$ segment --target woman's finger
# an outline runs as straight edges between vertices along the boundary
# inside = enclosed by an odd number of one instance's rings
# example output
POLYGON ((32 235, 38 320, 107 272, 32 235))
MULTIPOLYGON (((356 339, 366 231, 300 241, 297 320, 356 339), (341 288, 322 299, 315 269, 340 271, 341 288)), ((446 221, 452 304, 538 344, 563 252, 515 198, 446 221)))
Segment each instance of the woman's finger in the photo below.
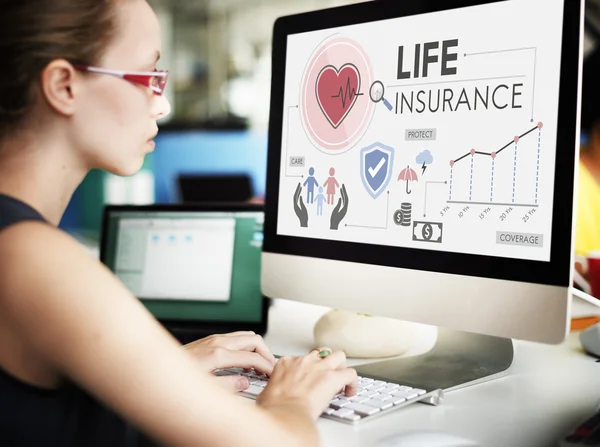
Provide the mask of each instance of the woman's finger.
POLYGON ((232 350, 221 348, 216 348, 213 353, 211 361, 211 367, 214 371, 215 369, 238 368, 251 368, 271 376, 274 366, 274 365, 258 353, 242 350, 232 350))
POLYGON ((216 337, 213 342, 217 346, 232 350, 241 350, 255 352, 261 355, 272 365, 276 364, 276 359, 264 341, 264 339, 259 335, 252 333, 254 335, 242 334, 234 336, 216 337))
POLYGON ((355 369, 350 368, 346 368, 344 369, 334 370, 329 373, 332 378, 334 382, 333 391, 335 392, 345 387, 345 396, 352 396, 356 394, 358 386, 358 377, 355 369))
POLYGON ((248 335, 250 336, 255 335, 257 334, 253 331, 234 331, 236 332, 227 333, 223 334, 215 335, 215 337, 227 337, 243 335, 248 335))
POLYGON ((245 390, 249 387, 250 383, 247 377, 242 376, 238 375, 229 375, 225 376, 220 376, 216 377, 219 385, 232 392, 237 392, 245 390))
POLYGON ((325 364, 328 368, 335 369, 341 369, 347 367, 346 354, 342 351, 335 351, 322 359, 324 366, 325 364))

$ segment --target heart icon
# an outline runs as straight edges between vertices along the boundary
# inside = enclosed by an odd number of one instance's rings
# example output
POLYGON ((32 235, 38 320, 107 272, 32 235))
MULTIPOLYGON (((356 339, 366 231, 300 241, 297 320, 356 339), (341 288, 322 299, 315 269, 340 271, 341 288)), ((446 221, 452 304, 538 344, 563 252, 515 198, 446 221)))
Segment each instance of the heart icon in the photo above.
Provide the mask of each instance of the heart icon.
POLYGON ((356 101, 357 97, 362 95, 360 92, 360 73, 355 65, 348 63, 341 66, 339 70, 335 67, 331 65, 327 65, 322 69, 317 77, 316 84, 316 94, 318 103, 323 113, 331 125, 336 128, 340 125, 349 113, 356 101))

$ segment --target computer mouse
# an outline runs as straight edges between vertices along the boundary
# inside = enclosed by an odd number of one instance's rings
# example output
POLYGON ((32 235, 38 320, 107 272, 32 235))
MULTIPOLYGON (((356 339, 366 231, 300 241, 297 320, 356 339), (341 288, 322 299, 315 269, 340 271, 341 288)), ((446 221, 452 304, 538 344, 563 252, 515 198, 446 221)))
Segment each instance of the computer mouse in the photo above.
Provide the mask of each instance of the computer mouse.
POLYGON ((580 333, 580 341, 583 348, 586 352, 597 357, 600 357, 600 322, 589 327, 580 333))
POLYGON ((471 440, 446 433, 437 431, 411 431, 396 434, 390 437, 386 437, 376 444, 376 447, 479 447, 479 444, 471 440))

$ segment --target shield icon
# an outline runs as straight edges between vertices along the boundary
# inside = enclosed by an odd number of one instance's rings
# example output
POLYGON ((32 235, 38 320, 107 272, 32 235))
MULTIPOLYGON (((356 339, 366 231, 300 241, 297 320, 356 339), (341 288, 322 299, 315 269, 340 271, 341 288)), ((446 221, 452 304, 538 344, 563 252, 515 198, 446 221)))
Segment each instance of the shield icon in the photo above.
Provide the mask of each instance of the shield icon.
POLYGON ((375 199, 386 189, 390 181, 393 168, 394 150, 393 148, 377 142, 360 150, 360 171, 361 179, 368 193, 375 199))

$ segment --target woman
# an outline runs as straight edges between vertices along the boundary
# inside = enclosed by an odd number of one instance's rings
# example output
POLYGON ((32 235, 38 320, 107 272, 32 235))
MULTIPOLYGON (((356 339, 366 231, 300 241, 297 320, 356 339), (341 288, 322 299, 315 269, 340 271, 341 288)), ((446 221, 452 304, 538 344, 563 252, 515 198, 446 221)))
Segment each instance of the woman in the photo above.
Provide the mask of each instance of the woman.
POLYGON ((122 176, 138 172, 157 132, 156 120, 170 112, 163 94, 166 73, 154 72, 161 46, 157 19, 145 0, 0 0, 0 53, 4 61, 0 73, 0 445, 134 445, 137 439, 124 420, 162 445, 232 446, 313 445, 319 442, 314 422, 336 392, 345 387, 347 395, 356 392, 356 371, 346 368, 343 353, 334 353, 322 360, 314 351, 303 357, 275 360, 261 338, 251 333, 237 333, 203 339, 182 349, 108 270, 88 255, 79 244, 56 227, 74 191, 89 170, 97 167, 122 176), (254 406, 235 393, 248 386, 247 379, 214 377, 212 370, 231 366, 254 368, 271 375, 271 381, 254 406))

